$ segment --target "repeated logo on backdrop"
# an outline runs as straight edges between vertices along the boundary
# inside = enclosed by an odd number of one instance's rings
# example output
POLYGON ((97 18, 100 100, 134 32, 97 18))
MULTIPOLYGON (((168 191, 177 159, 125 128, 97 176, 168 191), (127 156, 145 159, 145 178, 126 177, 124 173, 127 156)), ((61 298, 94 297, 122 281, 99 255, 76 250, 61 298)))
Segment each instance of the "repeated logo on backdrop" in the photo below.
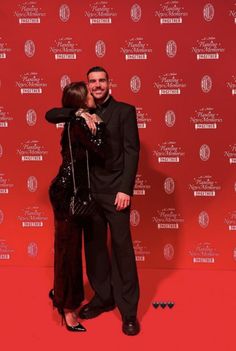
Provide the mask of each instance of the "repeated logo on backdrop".
POLYGON ((7 128, 12 124, 13 118, 8 111, 7 112, 3 106, 0 106, 0 128, 7 128))
POLYGON ((17 218, 22 227, 27 228, 39 228, 44 227, 47 220, 48 220, 48 216, 38 207, 40 206, 29 206, 21 210, 21 212, 18 216, 17 218))
POLYGON ((235 115, 236 78, 235 67, 235 46, 231 36, 236 26, 236 4, 234 0, 227 1, 217 0, 204 2, 179 0, 119 2, 114 0, 103 0, 47 2, 40 0, 12 0, 10 5, 3 1, 2 31, 0 37, 1 94, 0 107, 0 195, 1 199, 0 218, 1 231, 0 244, 0 260, 6 264, 21 264, 34 261, 49 264, 45 252, 52 252, 53 242, 53 214, 48 195, 48 187, 55 174, 61 159, 60 150, 60 135, 65 123, 59 123, 54 126, 46 122, 44 115, 47 110, 60 105, 62 90, 72 81, 86 79, 86 70, 93 65, 103 66, 108 70, 110 78, 110 92, 116 100, 123 101, 135 106, 141 146, 140 160, 134 188, 130 221, 136 259, 139 267, 196 268, 200 265, 223 269, 234 269, 236 262, 235 234, 236 230, 235 198, 236 194, 236 179, 234 175, 236 160, 235 115), (10 221, 14 234, 6 229, 10 221))
POLYGON ((151 253, 146 246, 145 247, 141 240, 135 240, 134 239, 133 244, 135 255, 136 261, 146 261, 150 254, 151 253))
POLYGON ((76 60, 82 51, 82 49, 80 48, 78 43, 71 37, 61 37, 59 38, 54 40, 54 42, 50 48, 50 52, 52 52, 55 59, 56 60, 76 60))
POLYGON ((185 155, 185 153, 181 147, 182 146, 178 146, 176 141, 166 141, 161 144, 158 144, 158 149, 153 151, 154 158, 155 156, 156 158, 158 163, 180 163, 185 155))
POLYGON ((164 3, 162 2, 159 6, 159 7, 155 12, 155 16, 159 18, 160 24, 182 24, 184 20, 188 15, 188 12, 187 12, 182 4, 182 1, 171 0, 169 1, 165 1, 164 3))
POLYGON ((209 264, 213 264, 216 262, 219 255, 219 253, 215 247, 209 242, 200 242, 188 252, 194 264, 198 263, 209 264))
POLYGON ((195 129, 198 130, 205 130, 209 129, 212 130, 216 129, 222 124, 223 120, 223 118, 217 113, 213 107, 203 107, 198 110, 195 110, 193 114, 190 118, 191 123, 193 123, 195 129))
POLYGON ((5 239, 1 239, 0 237, 0 260, 10 260, 12 257, 12 253, 13 255, 14 250, 9 247, 9 245, 5 239))
POLYGON ((70 19, 70 7, 66 4, 64 4, 60 6, 59 11, 59 17, 61 21, 65 23, 66 22, 70 19))
POLYGON ((152 48, 150 48, 148 43, 141 37, 134 37, 136 38, 131 38, 125 41, 125 43, 123 47, 121 47, 121 52, 124 56, 125 60, 147 60, 152 52, 152 48))
MULTIPOLYGON (((0 195, 5 195, 11 193, 14 186, 14 184, 12 182, 4 173, 0 172, 0 195)), ((0 147, 0 152, 1 152, 1 148, 0 147)), ((0 154, 1 156, 1 153, 0 154)))
POLYGON ((14 14, 14 15, 17 19, 19 24, 26 24, 24 25, 33 24, 40 24, 45 16, 46 16, 46 14, 40 6, 38 1, 25 1, 17 4, 14 14))
POLYGON ((218 60, 223 56, 221 55, 225 52, 225 48, 223 48, 221 43, 217 41, 215 37, 205 37, 197 41, 197 46, 193 47, 193 51, 196 56, 197 60, 218 60))
POLYGON ((196 197, 215 197, 221 189, 221 187, 217 180, 215 180, 213 176, 209 175, 205 175, 194 178, 192 182, 189 186, 190 191, 191 191, 195 198, 196 197))
POLYGON ((88 17, 90 25, 112 24, 114 20, 117 16, 117 12, 116 11, 113 7, 112 5, 113 1, 98 1, 94 2, 91 2, 88 7, 89 8, 85 11, 85 15, 88 17))
POLYGON ((7 59, 9 56, 12 50, 2 37, 0 37, 0 60, 3 59, 7 59))
POLYGON ((151 185, 148 182, 142 175, 143 174, 137 174, 136 177, 134 189, 134 195, 146 195, 149 190, 151 189, 151 185))
POLYGON ((183 79, 178 77, 178 73, 167 73, 159 75, 158 80, 154 82, 154 86, 157 90, 159 95, 179 95, 183 93, 183 91, 186 87, 186 83, 184 83, 183 79))
POLYGON ((19 155, 21 161, 23 162, 30 161, 35 162, 33 161, 40 162, 44 161, 46 156, 47 156, 48 152, 43 145, 41 145, 39 141, 35 140, 29 140, 25 142, 22 142, 20 146, 17 150, 17 154, 19 155))
POLYGON ((16 85, 18 88, 21 94, 42 94, 47 86, 47 84, 44 80, 44 78, 40 77, 38 72, 28 72, 20 75, 19 79, 16 81, 16 85))
POLYGON ((235 164, 236 162, 236 143, 232 145, 229 145, 228 151, 227 149, 224 153, 225 156, 228 160, 229 164, 235 164))
POLYGON ((179 212, 177 212, 175 208, 164 208, 162 209, 157 211, 156 215, 152 217, 153 222, 157 227, 157 229, 180 229, 184 221, 184 220, 179 212))

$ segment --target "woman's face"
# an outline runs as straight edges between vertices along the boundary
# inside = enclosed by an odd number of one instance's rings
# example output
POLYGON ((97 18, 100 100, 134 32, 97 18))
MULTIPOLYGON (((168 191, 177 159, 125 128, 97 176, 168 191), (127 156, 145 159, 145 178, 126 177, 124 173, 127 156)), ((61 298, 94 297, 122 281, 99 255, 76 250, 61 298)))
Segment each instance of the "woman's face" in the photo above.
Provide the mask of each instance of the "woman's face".
POLYGON ((95 108, 96 106, 94 99, 90 92, 88 92, 87 96, 86 101, 85 103, 88 108, 95 108))

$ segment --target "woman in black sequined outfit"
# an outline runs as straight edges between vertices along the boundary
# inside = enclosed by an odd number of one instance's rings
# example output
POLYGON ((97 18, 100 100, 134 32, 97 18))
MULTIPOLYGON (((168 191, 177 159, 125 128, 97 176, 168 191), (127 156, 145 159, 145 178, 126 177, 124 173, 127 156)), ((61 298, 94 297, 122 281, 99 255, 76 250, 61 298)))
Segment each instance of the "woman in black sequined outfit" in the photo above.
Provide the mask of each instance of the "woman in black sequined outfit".
POLYGON ((48 122, 53 123, 65 123, 61 138, 61 149, 62 163, 59 169, 57 176, 53 179, 49 188, 49 194, 54 214, 55 229, 54 252, 54 286, 50 293, 54 305, 62 316, 69 331, 87 331, 77 320, 77 310, 84 298, 83 278, 82 269, 82 231, 85 235, 89 235, 89 220, 81 219, 72 219, 69 215, 69 204, 73 191, 73 187, 70 152, 68 138, 68 127, 70 124, 70 134, 74 163, 75 178, 78 183, 80 188, 87 192, 88 188, 86 160, 86 149, 89 153, 89 161, 92 162, 94 157, 103 157, 102 153, 104 129, 104 124, 98 116, 92 113, 95 106, 93 98, 88 92, 85 82, 75 82, 66 86, 63 91, 62 98, 62 104, 63 108, 54 108, 48 111, 45 116, 48 122), (87 119, 93 120, 97 128, 93 132, 89 129, 87 119))

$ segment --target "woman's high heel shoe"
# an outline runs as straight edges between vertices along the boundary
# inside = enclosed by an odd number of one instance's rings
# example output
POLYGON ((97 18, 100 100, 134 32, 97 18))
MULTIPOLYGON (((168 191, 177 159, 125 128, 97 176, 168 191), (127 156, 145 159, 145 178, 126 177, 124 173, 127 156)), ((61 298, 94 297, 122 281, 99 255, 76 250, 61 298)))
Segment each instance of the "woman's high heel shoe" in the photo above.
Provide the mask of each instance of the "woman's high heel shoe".
POLYGON ((62 326, 64 321, 66 326, 66 327, 68 331, 75 332, 85 332, 87 331, 85 327, 80 323, 78 322, 79 323, 75 326, 68 325, 68 323, 67 323, 64 311, 60 309, 59 311, 58 309, 59 314, 61 314, 62 320, 62 326))

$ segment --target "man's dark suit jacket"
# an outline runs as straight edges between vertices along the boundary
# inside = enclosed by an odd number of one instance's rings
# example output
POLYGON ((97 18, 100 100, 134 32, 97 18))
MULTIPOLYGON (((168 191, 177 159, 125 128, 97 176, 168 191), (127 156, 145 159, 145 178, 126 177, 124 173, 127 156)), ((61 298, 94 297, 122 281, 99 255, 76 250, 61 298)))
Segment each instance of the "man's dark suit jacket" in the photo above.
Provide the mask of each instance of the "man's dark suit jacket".
MULTIPOLYGON (((118 192, 122 192, 132 196, 138 164, 140 147, 135 107, 125 103, 116 101, 111 95, 108 100, 104 103, 101 117, 105 123, 106 127, 105 138, 105 156, 104 160, 99 159, 95 159, 91 171, 91 183, 92 191, 98 193, 115 194, 118 192)), ((56 123, 67 122, 72 115, 74 110, 67 108, 57 108, 51 110, 46 113, 46 119, 52 123, 56 123)))

